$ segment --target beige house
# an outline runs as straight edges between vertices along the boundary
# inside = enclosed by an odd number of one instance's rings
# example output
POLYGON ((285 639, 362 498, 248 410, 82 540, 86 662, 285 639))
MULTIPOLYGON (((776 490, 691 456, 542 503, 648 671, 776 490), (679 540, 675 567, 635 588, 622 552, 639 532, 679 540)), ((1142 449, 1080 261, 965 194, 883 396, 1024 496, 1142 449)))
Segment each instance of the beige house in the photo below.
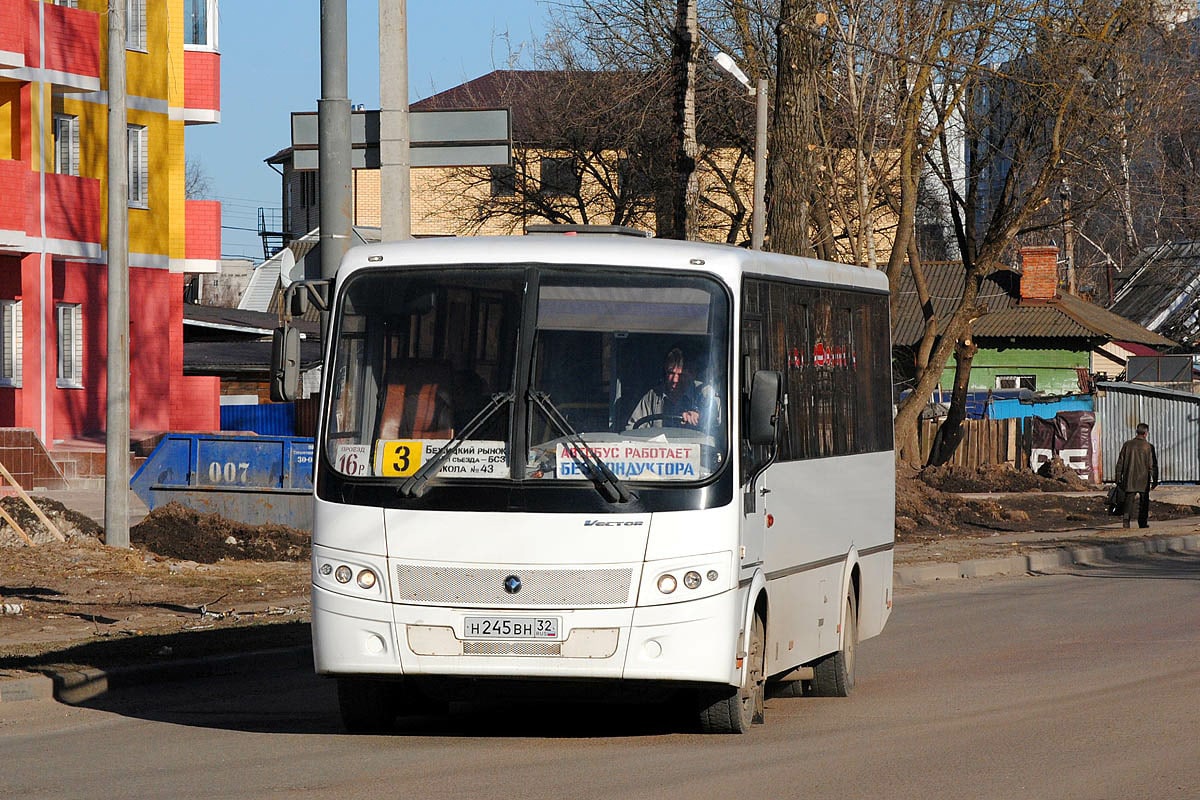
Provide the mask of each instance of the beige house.
MULTIPOLYGON (((528 225, 552 223, 622 225, 661 235, 659 198, 669 197, 674 168, 672 88, 665 76, 630 72, 497 70, 412 104, 413 111, 509 109, 513 155, 510 164, 482 167, 412 169, 412 235, 421 236, 522 234, 528 225)), ((697 102, 699 214, 701 240, 746 245, 750 238, 754 173, 752 100, 724 84, 701 86, 697 102)), ((830 170, 840 183, 834 196, 832 240, 838 257, 847 261, 886 261, 892 238, 894 214, 878 201, 867 215, 857 212, 864 190, 854 184, 852 158, 838 153, 830 170)), ((284 241, 294 240, 317 228, 319 216, 317 171, 296 169, 293 148, 285 148, 267 160, 283 174, 284 241)), ((366 168, 352 171, 353 226, 373 229, 380 226, 380 178, 378 169, 366 168)))
MULTIPOLYGON (((656 232, 658 189, 671 172, 669 132, 671 123, 670 91, 659 80, 636 73, 498 70, 413 104, 412 110, 509 109, 512 131, 512 163, 490 167, 420 168, 412 169, 412 233, 417 236, 521 234, 526 225, 551 223, 616 224, 656 232)), ((738 146, 703 139, 697 161, 700 190, 701 237, 707 240, 741 243, 749 240, 754 158, 738 146)), ((283 239, 289 242, 318 227, 319 185, 316 171, 296 169, 291 146, 266 159, 282 173, 283 239)), ((368 228, 380 225, 380 181, 378 168, 352 171, 353 226, 368 228)), ((716 140, 729 138, 719 129, 712 132, 716 140)))

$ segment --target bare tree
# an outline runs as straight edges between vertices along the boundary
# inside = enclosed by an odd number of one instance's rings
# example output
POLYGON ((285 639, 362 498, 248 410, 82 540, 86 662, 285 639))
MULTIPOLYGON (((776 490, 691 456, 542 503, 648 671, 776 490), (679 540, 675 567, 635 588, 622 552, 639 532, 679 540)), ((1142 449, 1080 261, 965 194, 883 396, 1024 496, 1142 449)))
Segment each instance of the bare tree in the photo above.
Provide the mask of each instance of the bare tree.
POLYGON ((208 197, 211 191, 211 181, 203 166, 200 162, 190 159, 186 161, 184 190, 186 199, 200 199, 208 197))
POLYGON ((988 26, 994 54, 1006 56, 1001 66, 976 65, 956 79, 966 90, 960 105, 937 104, 938 84, 931 85, 930 104, 938 119, 938 149, 926 157, 951 199, 951 211, 964 271, 964 286, 958 309, 945 321, 926 368, 918 377, 912 393, 899 406, 896 421, 899 455, 911 461, 916 455, 911 449, 917 416, 952 354, 956 363, 951 405, 930 463, 941 463, 953 453, 961 436, 968 376, 975 351, 971 324, 983 313, 976 302, 983 277, 1003 265, 1020 237, 1049 205, 1070 165, 1098 163, 1121 149, 1121 142, 1113 137, 1097 137, 1102 95, 1094 76, 1104 69, 1123 45, 1133 39, 1147 20, 1147 10, 1128 3, 1089 3, 1081 6, 1007 5, 1001 18, 1009 22, 988 26), (952 172, 954 131, 957 126, 967 147, 967 170, 960 181, 952 172))

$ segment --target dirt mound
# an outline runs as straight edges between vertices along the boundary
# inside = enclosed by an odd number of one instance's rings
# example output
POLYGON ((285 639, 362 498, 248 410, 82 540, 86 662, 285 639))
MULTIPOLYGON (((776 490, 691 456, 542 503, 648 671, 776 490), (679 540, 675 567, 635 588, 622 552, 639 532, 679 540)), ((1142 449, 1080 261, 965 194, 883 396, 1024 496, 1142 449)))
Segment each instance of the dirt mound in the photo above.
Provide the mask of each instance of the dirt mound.
POLYGON ((272 524, 253 526, 233 521, 216 514, 198 512, 174 502, 154 510, 130 531, 131 544, 163 556, 210 564, 224 559, 266 561, 306 561, 310 557, 311 537, 307 532, 281 525, 272 524))
MULTIPOLYGON (((58 501, 44 497, 36 497, 33 501, 59 532, 70 542, 103 541, 103 528, 88 516, 68 508, 58 501)), ((15 496, 7 496, 0 499, 0 508, 36 545, 44 544, 58 540, 35 512, 21 499, 15 496)), ((0 547, 20 547, 28 544, 25 538, 10 524, 9 520, 0 515, 0 547)))
POLYGON ((929 486, 940 491, 957 493, 1090 491, 1096 488, 1079 478, 1076 472, 1065 464, 1056 456, 1052 462, 1045 463, 1038 473, 1016 469, 1009 464, 989 465, 977 468, 949 465, 938 467, 927 467, 918 473, 919 480, 929 486))

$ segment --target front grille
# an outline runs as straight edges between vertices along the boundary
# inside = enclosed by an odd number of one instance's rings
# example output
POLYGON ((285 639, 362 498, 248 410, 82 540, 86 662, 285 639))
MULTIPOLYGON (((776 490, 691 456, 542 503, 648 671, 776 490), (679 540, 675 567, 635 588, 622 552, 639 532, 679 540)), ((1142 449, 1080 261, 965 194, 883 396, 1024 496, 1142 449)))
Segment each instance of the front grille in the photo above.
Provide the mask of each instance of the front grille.
POLYGON ((634 571, 629 568, 571 569, 541 569, 449 568, 399 564, 395 570, 395 597, 400 602, 436 605, 483 605, 491 607, 520 607, 537 606, 573 608, 591 606, 612 606, 627 605, 634 571), (519 592, 512 594, 505 591, 504 580, 511 575, 519 576, 522 585, 519 592))
POLYGON ((522 656, 559 656, 561 652, 561 643, 489 641, 464 641, 463 646, 464 655, 522 656))

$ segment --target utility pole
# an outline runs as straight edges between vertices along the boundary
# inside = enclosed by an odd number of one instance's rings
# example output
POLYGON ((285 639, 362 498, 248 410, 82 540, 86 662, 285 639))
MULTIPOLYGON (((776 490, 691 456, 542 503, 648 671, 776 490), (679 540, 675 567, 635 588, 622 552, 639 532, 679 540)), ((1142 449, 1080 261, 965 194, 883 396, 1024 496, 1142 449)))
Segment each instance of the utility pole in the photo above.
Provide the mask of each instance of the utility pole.
POLYGON ((120 1, 108 4, 109 23, 107 69, 108 111, 107 117, 108 157, 107 170, 108 192, 107 227, 107 373, 105 476, 105 542, 111 546, 129 548, 129 352, 128 205, 128 149, 126 75, 126 5, 120 1))
POLYGON ((752 230, 752 250, 762 250, 764 242, 766 209, 765 204, 765 195, 767 146, 768 106, 768 80, 759 78, 756 87, 756 126, 755 165, 753 189, 752 230))
POLYGON ((321 278, 333 278, 343 255, 349 248, 351 232, 351 165, 350 104, 348 96, 347 59, 347 0, 321 0, 320 56, 321 60, 321 97, 318 103, 319 218, 321 257, 321 278))
POLYGON ((383 241, 408 239, 411 235, 410 133, 408 107, 408 64, 406 0, 379 0, 380 155, 381 235, 383 241))

